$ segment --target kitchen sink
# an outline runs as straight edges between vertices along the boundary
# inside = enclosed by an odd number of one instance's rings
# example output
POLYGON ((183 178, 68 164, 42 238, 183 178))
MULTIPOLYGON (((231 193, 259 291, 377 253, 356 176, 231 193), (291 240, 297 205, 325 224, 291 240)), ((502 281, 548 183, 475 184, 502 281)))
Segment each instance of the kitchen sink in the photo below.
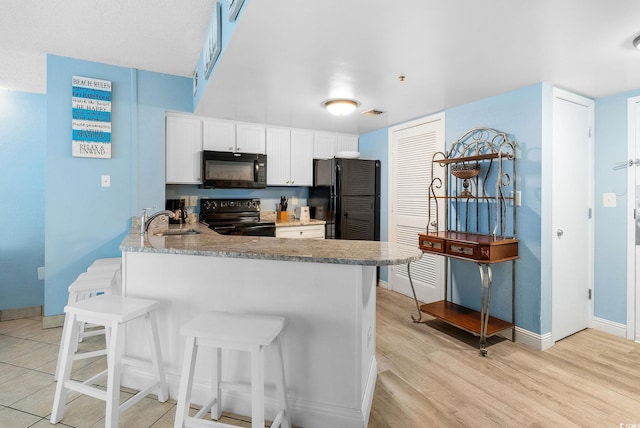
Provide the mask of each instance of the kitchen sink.
POLYGON ((154 234, 157 236, 173 236, 192 235, 196 235, 202 233, 198 230, 194 229, 179 229, 177 230, 168 230, 157 232, 154 234))

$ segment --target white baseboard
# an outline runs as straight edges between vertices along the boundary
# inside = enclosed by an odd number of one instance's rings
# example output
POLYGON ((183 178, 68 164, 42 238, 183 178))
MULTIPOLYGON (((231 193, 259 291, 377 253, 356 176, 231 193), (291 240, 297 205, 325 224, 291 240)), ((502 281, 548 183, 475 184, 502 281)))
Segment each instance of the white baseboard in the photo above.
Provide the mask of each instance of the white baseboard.
POLYGON ((627 329, 626 325, 618 323, 597 317, 593 317, 591 327, 597 330, 620 337, 626 338, 627 329))
POLYGON ((65 317, 64 313, 59 315, 47 316, 43 316, 43 328, 46 329, 51 328, 62 327, 64 323, 65 317))
MULTIPOLYGON (((551 333, 547 333, 543 335, 538 334, 524 329, 516 326, 515 331, 515 341, 518 343, 522 343, 534 349, 539 350, 544 350, 550 348, 553 344, 551 333)), ((506 330, 499 334, 507 339, 511 339, 511 330, 506 330)))
POLYGON ((30 307, 8 309, 0 310, 0 322, 3 321, 13 320, 27 318, 37 317, 42 316, 43 308, 42 306, 32 306, 30 307))
POLYGON ((388 282, 383 280, 378 280, 378 284, 376 284, 380 287, 388 290, 389 288, 388 282))

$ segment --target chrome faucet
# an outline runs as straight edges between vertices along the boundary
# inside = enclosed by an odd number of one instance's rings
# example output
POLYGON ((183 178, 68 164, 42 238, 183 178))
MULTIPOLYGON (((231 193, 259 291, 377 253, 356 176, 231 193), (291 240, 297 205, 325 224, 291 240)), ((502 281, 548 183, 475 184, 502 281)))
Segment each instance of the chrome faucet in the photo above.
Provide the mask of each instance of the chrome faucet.
POLYGON ((174 218, 174 212, 169 210, 163 210, 151 215, 152 216, 147 216, 147 209, 143 209, 143 213, 142 220, 141 224, 143 228, 140 232, 146 233, 149 227, 153 220, 162 215, 166 215, 170 218, 174 218))

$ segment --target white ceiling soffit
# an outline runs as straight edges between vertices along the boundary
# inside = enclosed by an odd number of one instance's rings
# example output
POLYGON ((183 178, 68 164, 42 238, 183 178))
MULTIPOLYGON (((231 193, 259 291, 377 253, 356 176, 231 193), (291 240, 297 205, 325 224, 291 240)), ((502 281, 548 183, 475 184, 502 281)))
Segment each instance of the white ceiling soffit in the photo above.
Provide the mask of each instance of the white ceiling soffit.
POLYGON ((0 9, 0 87, 29 92, 46 92, 46 53, 91 61, 181 76, 191 76, 198 60, 205 34, 215 2, 211 0, 190 0, 186 2, 171 0, 1 0, 0 9))
POLYGON ((209 116, 274 124, 355 133, 363 133, 540 82, 547 82, 593 98, 640 88, 640 52, 633 49, 631 42, 640 32, 640 2, 636 0, 537 0, 405 0, 390 2, 363 0, 340 1, 247 0, 244 12, 197 109, 197 113, 209 116), (333 117, 320 106, 325 99, 347 96, 361 102, 357 112, 347 117, 333 117), (379 116, 365 116, 359 113, 373 108, 386 113, 379 116), (400 74, 407 75, 404 83, 398 80, 400 74))

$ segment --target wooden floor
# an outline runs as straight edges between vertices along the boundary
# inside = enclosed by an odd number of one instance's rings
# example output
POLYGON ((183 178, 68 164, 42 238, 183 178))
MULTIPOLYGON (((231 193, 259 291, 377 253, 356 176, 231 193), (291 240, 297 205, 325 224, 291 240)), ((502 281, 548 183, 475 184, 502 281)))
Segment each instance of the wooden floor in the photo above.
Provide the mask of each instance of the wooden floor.
POLYGON ((427 324, 414 324, 409 316, 416 311, 413 300, 378 287, 377 338, 378 376, 370 419, 369 428, 396 427, 400 428, 425 427, 601 427, 640 426, 640 344, 590 329, 580 332, 561 341, 547 351, 538 351, 524 345, 499 338, 490 338, 488 358, 479 357, 476 338, 427 316, 427 324))

